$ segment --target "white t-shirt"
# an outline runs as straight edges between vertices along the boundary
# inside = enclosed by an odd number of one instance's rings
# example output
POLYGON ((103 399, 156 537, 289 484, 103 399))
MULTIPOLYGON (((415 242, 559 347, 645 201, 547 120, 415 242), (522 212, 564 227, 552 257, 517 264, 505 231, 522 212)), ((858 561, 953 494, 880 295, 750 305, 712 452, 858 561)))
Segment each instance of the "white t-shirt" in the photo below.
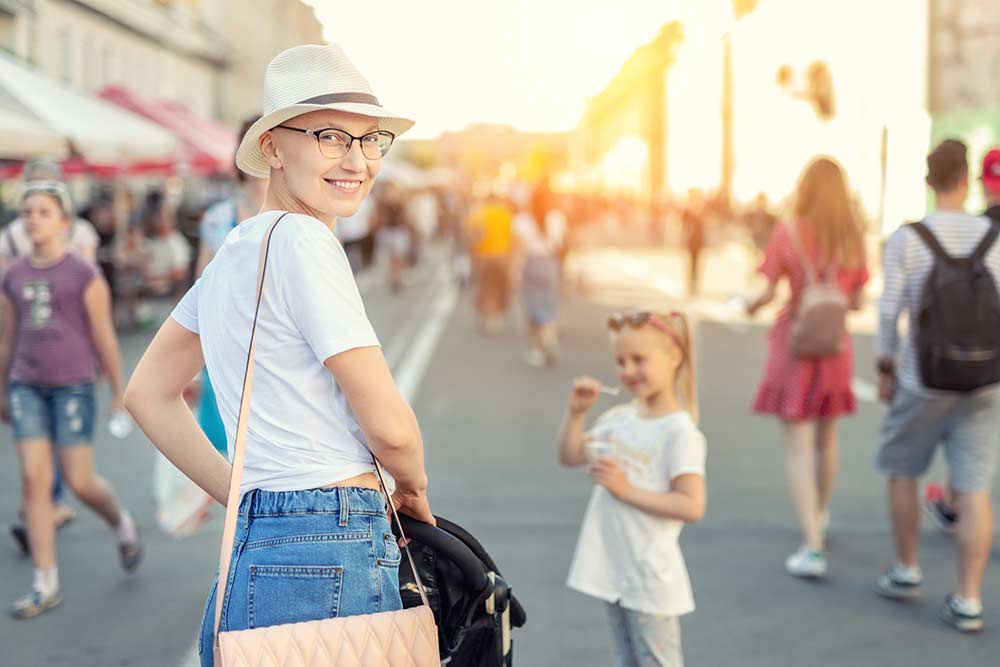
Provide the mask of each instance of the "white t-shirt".
MULTIPOLYGON (((595 486, 585 515, 567 583, 570 588, 629 609, 662 616, 679 616, 694 611, 694 602, 687 570, 678 541, 684 522, 655 516, 617 500, 602 486, 595 486)), ((672 479, 685 474, 705 475, 706 440, 687 412, 649 419, 639 417, 635 402, 615 407, 603 414, 590 432, 591 437, 609 444, 612 454, 624 468, 631 483, 644 490, 661 493, 668 492, 672 479)))
POLYGON ((522 213, 517 215, 514 220, 514 230, 526 253, 530 257, 552 257, 562 244, 566 233, 566 218, 560 210, 552 209, 546 215, 546 230, 543 234, 532 215, 528 213, 522 213))
MULTIPOLYGON (((241 493, 251 490, 289 491, 317 488, 375 470, 362 431, 348 405, 347 400, 324 364, 325 360, 349 349, 380 346, 368 319, 345 252, 331 230, 318 219, 298 214, 288 214, 277 226, 271 238, 257 329, 254 376, 241 493)), ((180 325, 200 335, 202 349, 226 431, 231 461, 255 304, 260 245, 268 227, 282 212, 269 210, 247 220, 231 231, 221 249, 171 315, 180 325)))

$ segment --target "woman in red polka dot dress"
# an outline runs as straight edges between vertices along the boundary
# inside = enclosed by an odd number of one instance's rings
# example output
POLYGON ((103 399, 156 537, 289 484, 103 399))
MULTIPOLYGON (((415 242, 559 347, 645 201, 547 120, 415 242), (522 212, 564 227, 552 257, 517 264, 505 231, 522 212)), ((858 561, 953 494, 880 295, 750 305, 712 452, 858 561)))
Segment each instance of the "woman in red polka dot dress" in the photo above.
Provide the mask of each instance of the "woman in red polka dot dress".
POLYGON ((868 279, 862 229, 853 208, 842 169, 830 158, 818 158, 808 166, 797 187, 792 221, 775 228, 760 271, 769 281, 764 293, 747 306, 750 316, 774 299, 779 281, 787 279, 791 295, 770 333, 768 363, 753 406, 756 413, 777 416, 783 423, 786 470, 793 502, 804 544, 786 560, 786 570, 795 577, 824 577, 828 567, 824 550, 828 506, 838 463, 837 442, 837 418, 855 413, 857 403, 851 387, 853 375, 853 348, 847 332, 839 354, 818 358, 799 358, 792 355, 789 339, 792 319, 807 282, 807 260, 818 276, 825 276, 845 293, 852 309, 859 307, 862 289, 868 279))

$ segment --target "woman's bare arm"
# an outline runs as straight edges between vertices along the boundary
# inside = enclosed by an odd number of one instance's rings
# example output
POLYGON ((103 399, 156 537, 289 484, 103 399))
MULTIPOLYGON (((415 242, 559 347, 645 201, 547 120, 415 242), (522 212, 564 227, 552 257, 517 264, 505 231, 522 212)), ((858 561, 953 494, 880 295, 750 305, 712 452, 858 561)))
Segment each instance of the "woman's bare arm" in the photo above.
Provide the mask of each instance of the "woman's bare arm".
POLYGON ((169 317, 142 357, 125 390, 125 406, 148 438, 176 467, 223 506, 227 501, 232 466, 214 448, 199 426, 183 397, 184 388, 204 366, 199 336, 187 330, 169 317))
POLYGON ((324 363, 344 393, 372 451, 397 482, 397 500, 403 502, 408 514, 421 520, 434 523, 426 499, 428 480, 425 472, 423 443, 416 417, 411 408, 396 386, 382 352, 379 347, 363 347, 349 350, 328 358, 324 363))

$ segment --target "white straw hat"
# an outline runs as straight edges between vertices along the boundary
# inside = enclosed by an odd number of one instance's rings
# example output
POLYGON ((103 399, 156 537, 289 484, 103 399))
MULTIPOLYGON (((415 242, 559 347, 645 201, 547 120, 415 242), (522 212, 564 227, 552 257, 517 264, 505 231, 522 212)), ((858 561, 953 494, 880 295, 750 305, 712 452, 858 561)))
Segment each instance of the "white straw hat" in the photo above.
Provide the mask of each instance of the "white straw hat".
POLYGON ((265 178, 270 175, 270 167, 260 148, 259 138, 265 132, 290 119, 316 110, 329 109, 357 114, 378 119, 379 129, 387 130, 397 137, 413 126, 414 121, 394 114, 380 105, 369 84, 338 45, 303 45, 290 48, 277 55, 266 68, 264 87, 264 115, 252 125, 243 138, 236 154, 236 165, 244 172, 254 177, 265 178))

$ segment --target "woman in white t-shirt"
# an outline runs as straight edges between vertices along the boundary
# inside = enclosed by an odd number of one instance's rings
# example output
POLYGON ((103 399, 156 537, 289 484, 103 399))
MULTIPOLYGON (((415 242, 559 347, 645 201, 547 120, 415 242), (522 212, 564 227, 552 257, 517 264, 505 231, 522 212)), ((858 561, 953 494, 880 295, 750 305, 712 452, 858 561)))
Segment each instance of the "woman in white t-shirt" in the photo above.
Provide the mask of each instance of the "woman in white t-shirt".
MULTIPOLYGON (((225 428, 231 458, 255 309, 259 253, 266 231, 278 220, 267 248, 267 265, 256 327, 254 371, 236 536, 223 605, 220 630, 234 630, 401 609, 398 581, 399 548, 391 532, 369 449, 395 479, 394 502, 401 511, 432 524, 420 432, 413 411, 396 388, 363 305, 345 253, 332 231, 337 218, 353 214, 369 191, 393 139, 413 123, 380 107, 368 84, 338 46, 296 46, 277 55, 265 75, 266 114, 246 133, 237 154, 237 166, 249 175, 270 180, 262 212, 237 226, 157 335, 137 367, 127 390, 126 405, 144 432, 177 467, 220 503, 226 503, 231 466, 210 444, 182 398, 183 388, 204 364, 211 375, 225 428)), ((213 665, 214 589, 201 627, 202 665, 213 665)))
POLYGON ((695 610, 686 566, 677 540, 684 524, 700 521, 706 509, 705 438, 696 426, 697 406, 693 344, 686 316, 675 311, 667 315, 641 312, 614 316, 608 321, 620 380, 635 400, 604 412, 589 432, 584 432, 586 416, 603 389, 601 382, 585 376, 574 382, 559 439, 559 461, 569 467, 588 465, 595 486, 585 515, 567 583, 568 587, 604 601, 608 607, 617 667, 678 666, 683 664, 678 617, 695 610))

